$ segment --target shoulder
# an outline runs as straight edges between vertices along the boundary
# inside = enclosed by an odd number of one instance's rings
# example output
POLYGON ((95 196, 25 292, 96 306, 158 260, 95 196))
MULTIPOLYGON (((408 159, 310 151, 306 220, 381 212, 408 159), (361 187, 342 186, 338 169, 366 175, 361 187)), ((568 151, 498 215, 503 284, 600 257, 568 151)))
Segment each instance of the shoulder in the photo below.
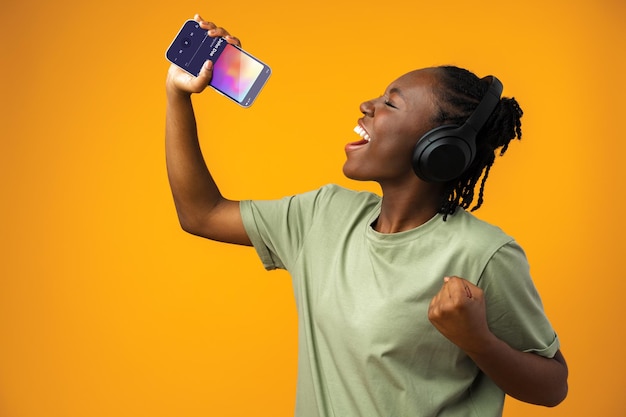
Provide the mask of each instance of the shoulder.
POLYGON ((506 233, 499 227, 479 218, 465 210, 459 208, 452 216, 448 216, 446 223, 462 236, 466 236, 473 240, 479 238, 489 240, 493 240, 502 241, 502 244, 512 241, 514 239, 506 233))
POLYGON ((448 239, 452 250, 456 250, 478 260, 479 258, 481 263, 487 263, 501 248, 515 243, 514 238, 506 233, 499 227, 476 217, 476 216, 462 209, 457 209, 454 215, 448 217, 442 228, 448 239))
POLYGON ((241 202, 241 209, 244 216, 261 214, 263 217, 281 219, 286 217, 304 219, 313 219, 331 212, 335 216, 340 218, 341 214, 360 212, 375 206, 379 203, 380 197, 373 193, 352 190, 333 184, 328 184, 317 189, 300 193, 274 200, 245 200, 241 202))
POLYGON ((359 191, 351 189, 335 184, 331 183, 323 186, 316 191, 324 195, 343 197, 351 199, 359 198, 362 199, 374 199, 378 200, 381 198, 379 196, 371 192, 365 191, 359 191))
POLYGON ((314 200, 317 207, 335 207, 339 206, 344 207, 369 206, 379 204, 381 197, 373 193, 365 191, 358 191, 350 189, 334 184, 328 184, 316 190, 295 196, 296 198, 304 200, 314 200))

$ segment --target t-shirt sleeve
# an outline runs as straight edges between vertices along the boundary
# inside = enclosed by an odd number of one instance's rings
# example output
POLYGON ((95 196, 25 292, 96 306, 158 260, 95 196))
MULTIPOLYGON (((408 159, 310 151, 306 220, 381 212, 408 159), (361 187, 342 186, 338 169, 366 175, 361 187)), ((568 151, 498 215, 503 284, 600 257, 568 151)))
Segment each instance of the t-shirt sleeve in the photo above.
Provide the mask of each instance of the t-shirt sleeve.
POLYGON ((545 314, 542 302, 530 275, 528 262, 523 250, 515 241, 511 241, 500 248, 489 261, 478 284, 484 291, 487 308, 487 318, 491 331, 514 348, 522 351, 535 353, 545 357, 553 357, 559 348, 559 340, 551 324, 545 314))
POLYGON ((303 242, 307 233, 314 221, 315 207, 323 193, 323 189, 275 200, 243 200, 240 204, 240 209, 245 229, 266 270, 281 269, 288 269, 301 252, 303 242))

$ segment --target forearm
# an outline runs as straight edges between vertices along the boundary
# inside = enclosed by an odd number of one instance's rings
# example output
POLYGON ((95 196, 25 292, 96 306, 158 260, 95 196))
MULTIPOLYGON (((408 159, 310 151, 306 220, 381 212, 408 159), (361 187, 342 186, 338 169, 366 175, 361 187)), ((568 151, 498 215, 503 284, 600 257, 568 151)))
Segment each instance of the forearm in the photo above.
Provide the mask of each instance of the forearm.
POLYGON ((429 319, 442 334, 468 354, 481 370, 509 395, 522 401, 547 406, 556 406, 566 397, 568 389, 567 383, 568 371, 565 361, 559 350, 552 360, 535 354, 518 351, 499 338, 489 329, 486 317, 484 294, 480 288, 466 280, 458 277, 445 277, 443 287, 432 300, 428 312, 429 319))
POLYGON ((169 181, 181 225, 186 230, 194 233, 195 225, 204 223, 203 217, 222 201, 224 200, 205 163, 199 144, 195 117, 190 94, 178 91, 173 88, 168 88, 167 95, 166 122, 166 162, 169 181))
POLYGON ((554 358, 546 358, 533 353, 523 352, 514 349, 504 342, 492 335, 488 340, 483 343, 480 349, 473 352, 467 352, 481 370, 487 375, 504 391, 509 395, 521 401, 546 406, 556 406, 565 399, 568 389, 567 381, 568 373, 567 366, 559 350, 554 358))

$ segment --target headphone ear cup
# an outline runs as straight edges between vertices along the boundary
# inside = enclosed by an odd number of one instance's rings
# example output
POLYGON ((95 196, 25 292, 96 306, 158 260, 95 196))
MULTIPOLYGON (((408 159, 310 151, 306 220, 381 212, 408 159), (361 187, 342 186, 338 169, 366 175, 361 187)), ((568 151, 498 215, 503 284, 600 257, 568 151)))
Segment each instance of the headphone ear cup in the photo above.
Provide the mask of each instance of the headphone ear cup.
POLYGON ((458 126, 444 125, 427 132, 417 143, 414 149, 412 161, 413 169, 417 176, 426 182, 447 182, 460 176, 472 161, 475 153, 475 143, 474 138, 464 138, 458 126))

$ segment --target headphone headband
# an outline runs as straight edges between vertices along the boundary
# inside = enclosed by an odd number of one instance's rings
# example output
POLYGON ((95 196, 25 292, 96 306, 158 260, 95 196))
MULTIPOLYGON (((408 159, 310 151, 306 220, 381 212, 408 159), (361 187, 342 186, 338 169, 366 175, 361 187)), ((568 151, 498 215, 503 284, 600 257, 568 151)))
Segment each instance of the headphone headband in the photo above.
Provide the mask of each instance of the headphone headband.
POLYGON ((487 121, 490 116, 493 112, 499 101, 503 90, 503 84, 494 76, 490 75, 491 82, 488 90, 477 107, 464 124, 473 130, 476 135, 487 121))

